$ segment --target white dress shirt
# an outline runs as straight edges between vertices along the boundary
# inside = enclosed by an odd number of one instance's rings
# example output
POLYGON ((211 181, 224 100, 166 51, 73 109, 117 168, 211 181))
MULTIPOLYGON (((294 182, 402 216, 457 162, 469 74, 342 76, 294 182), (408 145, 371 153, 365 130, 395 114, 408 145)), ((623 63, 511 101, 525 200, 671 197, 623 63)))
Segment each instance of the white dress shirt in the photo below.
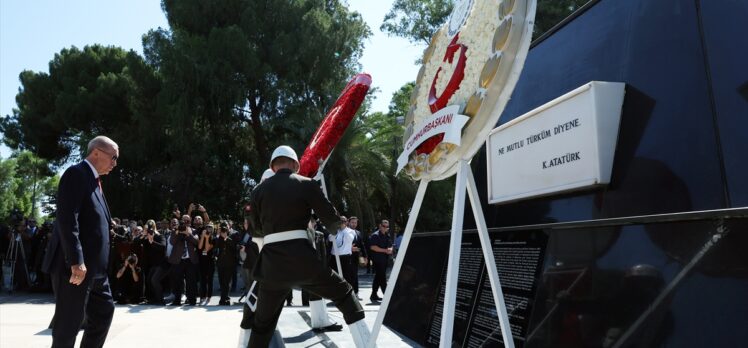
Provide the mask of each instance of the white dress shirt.
POLYGON ((355 238, 355 232, 351 229, 346 227, 338 231, 337 235, 334 236, 332 235, 329 236, 331 242, 335 243, 338 253, 336 253, 336 248, 332 248, 331 255, 352 255, 352 249, 353 241, 355 238))

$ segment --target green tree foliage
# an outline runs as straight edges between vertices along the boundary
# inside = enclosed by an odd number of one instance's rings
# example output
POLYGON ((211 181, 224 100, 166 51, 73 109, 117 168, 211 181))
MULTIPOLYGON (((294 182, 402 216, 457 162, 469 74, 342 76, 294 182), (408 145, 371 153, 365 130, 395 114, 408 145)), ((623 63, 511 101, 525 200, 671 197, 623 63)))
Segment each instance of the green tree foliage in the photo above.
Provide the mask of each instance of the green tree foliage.
POLYGON ((40 188, 41 197, 38 204, 39 204, 41 214, 49 218, 53 219, 56 215, 56 196, 60 178, 59 175, 55 175, 42 181, 40 188))
POLYGON ((18 183, 15 179, 15 174, 16 164, 14 160, 10 159, 4 159, 0 158, 0 223, 3 223, 13 208, 17 205, 16 200, 16 192, 18 187, 18 183))
POLYGON ((15 159, 16 163, 15 178, 19 183, 16 193, 23 203, 23 211, 25 215, 30 216, 39 217, 39 208, 45 194, 50 192, 46 191, 52 182, 54 182, 55 173, 50 170, 48 162, 36 156, 32 153, 27 151, 16 154, 15 159))
POLYGON ((20 74, 22 88, 16 98, 18 108, 0 122, 0 129, 4 134, 4 142, 12 148, 20 150, 29 150, 53 164, 53 169, 61 169, 65 163, 72 163, 86 157, 86 143, 96 135, 107 135, 116 141, 122 149, 118 166, 104 182, 104 188, 113 211, 125 214, 137 214, 144 211, 161 211, 164 187, 168 187, 168 182, 159 181, 158 174, 167 163, 160 162, 160 152, 152 150, 160 148, 165 124, 162 118, 158 117, 156 101, 160 90, 160 81, 154 70, 134 51, 125 51, 119 48, 94 45, 85 47, 81 50, 75 47, 64 49, 50 62, 49 73, 25 71, 20 74))
POLYGON ((16 152, 8 159, 0 159, 0 222, 8 217, 12 209, 17 208, 26 216, 38 219, 42 216, 41 211, 48 215, 53 204, 59 178, 54 172, 50 170, 49 163, 28 151, 16 152))
POLYGON ((170 186, 177 202, 199 201, 207 207, 227 207, 221 213, 229 213, 247 192, 241 183, 251 182, 267 168, 270 152, 275 146, 285 143, 302 150, 328 107, 353 73, 369 31, 359 15, 350 11, 338 1, 307 0, 303 1, 175 1, 165 0, 162 4, 172 29, 151 31, 143 38, 147 62, 157 68, 163 79, 162 99, 172 141, 165 148, 165 157, 174 164, 165 169, 165 176, 180 178, 170 186))
POLYGON ((203 1, 193 0, 164 0, 161 5, 171 26, 167 29, 160 28, 143 35, 144 57, 115 47, 92 46, 64 49, 50 62, 49 73, 23 72, 20 76, 22 87, 17 97, 18 108, 0 122, 4 142, 13 149, 29 150, 53 162, 55 169, 86 156, 85 145, 94 135, 105 134, 120 144, 121 156, 117 167, 103 185, 112 210, 117 216, 141 218, 164 216, 174 202, 183 207, 192 201, 207 206, 213 217, 236 216, 241 199, 268 163, 270 149, 282 143, 303 149, 325 113, 356 68, 368 30, 360 16, 336 0, 280 0, 266 1, 232 0, 203 1))
POLYGON ((395 0, 390 11, 386 14, 380 30, 389 34, 406 38, 414 43, 429 44, 432 36, 445 22, 452 10, 453 6, 453 0, 395 0))
MULTIPOLYGON (((388 34, 405 38, 415 43, 429 44, 432 36, 447 20, 452 10, 454 0, 395 0, 390 11, 386 14, 380 29, 388 34)), ((537 38, 590 0, 538 0, 533 38, 537 38)))
POLYGON ((137 87, 130 70, 135 70, 142 60, 134 51, 127 52, 119 48, 94 45, 81 50, 75 47, 63 50, 49 63, 49 73, 24 71, 19 76, 22 88, 16 99, 18 108, 13 110, 13 115, 4 117, 0 125, 0 129, 5 135, 4 142, 11 148, 31 151, 57 165, 62 165, 72 153, 78 155, 91 134, 113 134, 123 124, 127 124, 135 119, 132 102, 141 96, 135 95, 137 87))

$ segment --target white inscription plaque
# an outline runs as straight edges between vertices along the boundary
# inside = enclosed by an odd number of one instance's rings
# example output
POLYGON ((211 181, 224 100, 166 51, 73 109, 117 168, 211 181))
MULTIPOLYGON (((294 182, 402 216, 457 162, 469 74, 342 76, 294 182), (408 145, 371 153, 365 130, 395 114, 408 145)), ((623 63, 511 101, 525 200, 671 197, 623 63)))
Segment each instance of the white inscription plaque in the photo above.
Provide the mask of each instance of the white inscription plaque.
POLYGON ((487 141, 489 203, 502 203, 607 184, 610 180, 625 89, 625 83, 592 81, 493 130, 487 141))

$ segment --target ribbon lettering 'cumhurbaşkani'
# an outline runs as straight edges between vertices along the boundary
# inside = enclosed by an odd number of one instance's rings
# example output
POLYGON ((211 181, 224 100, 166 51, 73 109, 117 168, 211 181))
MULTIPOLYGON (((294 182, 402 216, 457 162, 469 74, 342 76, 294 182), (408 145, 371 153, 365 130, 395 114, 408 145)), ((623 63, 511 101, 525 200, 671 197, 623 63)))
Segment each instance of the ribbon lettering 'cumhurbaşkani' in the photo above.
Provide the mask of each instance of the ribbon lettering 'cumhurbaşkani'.
POLYGON ((469 119, 468 116, 459 114, 460 105, 450 105, 438 111, 431 116, 420 123, 414 128, 414 132, 409 139, 405 142, 405 146, 403 151, 397 160, 398 164, 396 174, 406 166, 409 155, 422 143, 433 136, 439 134, 444 133, 444 138, 442 142, 454 144, 459 146, 461 142, 462 129, 469 119))

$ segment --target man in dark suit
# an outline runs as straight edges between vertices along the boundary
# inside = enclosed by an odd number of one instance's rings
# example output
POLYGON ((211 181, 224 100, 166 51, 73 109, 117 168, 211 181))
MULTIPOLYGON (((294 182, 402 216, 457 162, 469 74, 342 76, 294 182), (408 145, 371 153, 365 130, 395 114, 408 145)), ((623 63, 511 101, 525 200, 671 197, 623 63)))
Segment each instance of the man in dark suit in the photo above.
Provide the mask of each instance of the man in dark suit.
POLYGON ((81 342, 81 347, 102 347, 108 334, 114 311, 114 305, 108 278, 109 240, 111 215, 102 190, 100 177, 109 173, 116 166, 119 153, 118 145, 107 137, 97 136, 88 143, 87 156, 84 161, 67 169, 60 180, 57 195, 57 219, 42 267, 43 271, 50 274, 55 295, 55 322, 53 330, 53 347, 73 347, 84 318, 86 318, 85 329, 81 342))
POLYGON ((357 230, 358 222, 358 218, 352 215, 348 220, 348 227, 354 231, 355 238, 354 239, 352 249, 352 261, 354 265, 353 280, 351 284, 357 297, 359 288, 358 271, 360 266, 368 262, 366 249, 361 231, 357 230))
POLYGON ((183 215, 182 220, 177 229, 171 236, 169 242, 172 246, 172 250, 167 261, 172 265, 172 289, 175 296, 174 301, 169 305, 176 306, 182 305, 181 300, 182 292, 186 285, 187 304, 191 306, 196 305, 197 287, 197 275, 199 259, 196 249, 198 242, 198 236, 194 234, 191 225, 191 217, 188 215, 183 215))

